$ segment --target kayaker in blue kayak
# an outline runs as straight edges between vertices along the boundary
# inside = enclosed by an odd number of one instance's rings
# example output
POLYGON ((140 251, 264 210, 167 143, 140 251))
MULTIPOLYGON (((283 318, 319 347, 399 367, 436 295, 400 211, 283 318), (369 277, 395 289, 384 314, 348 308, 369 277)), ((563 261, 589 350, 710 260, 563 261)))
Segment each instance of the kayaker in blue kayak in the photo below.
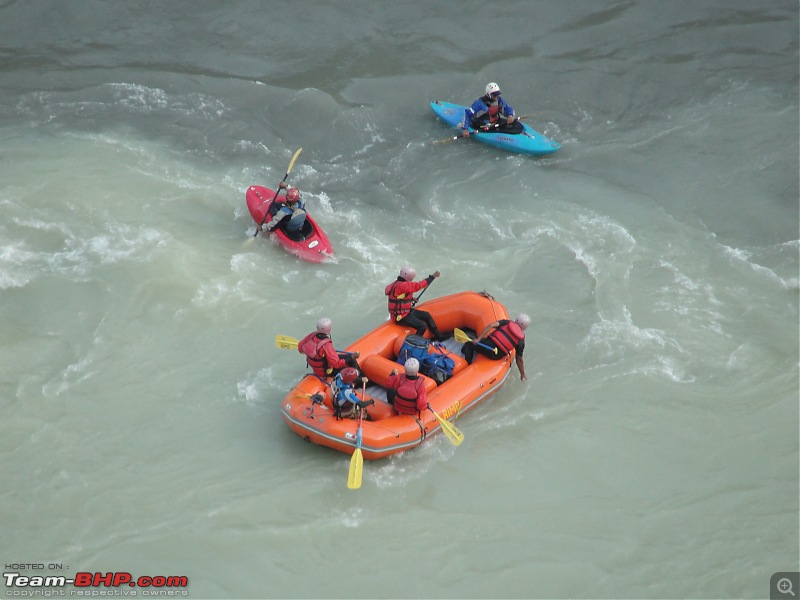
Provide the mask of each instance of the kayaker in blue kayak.
POLYGON ((272 232, 280 226, 289 238, 297 241, 305 239, 306 235, 303 230, 306 222, 306 214, 304 201, 300 197, 300 191, 294 187, 289 188, 283 180, 280 184, 280 190, 286 190, 285 200, 281 201, 280 196, 270 205, 269 212, 272 216, 271 220, 266 226, 268 232, 272 232))
POLYGON ((471 106, 466 109, 464 119, 461 124, 463 137, 467 137, 470 135, 468 127, 481 131, 505 131, 507 127, 512 126, 516 120, 513 108, 502 98, 498 83, 491 82, 486 85, 485 94, 473 102, 471 106))

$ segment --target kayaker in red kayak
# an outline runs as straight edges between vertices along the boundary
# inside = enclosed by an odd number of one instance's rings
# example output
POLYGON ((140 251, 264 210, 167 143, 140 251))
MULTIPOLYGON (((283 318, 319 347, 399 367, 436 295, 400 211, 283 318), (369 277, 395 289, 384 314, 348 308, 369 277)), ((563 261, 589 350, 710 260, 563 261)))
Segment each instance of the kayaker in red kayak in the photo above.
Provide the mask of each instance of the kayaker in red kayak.
POLYGON ((295 187, 290 187, 283 181, 279 184, 280 190, 287 190, 281 201, 281 195, 270 205, 269 212, 272 218, 266 226, 268 233, 280 227, 290 239, 297 241, 304 240, 305 236, 303 230, 306 220, 305 202, 301 199, 299 189, 295 187))

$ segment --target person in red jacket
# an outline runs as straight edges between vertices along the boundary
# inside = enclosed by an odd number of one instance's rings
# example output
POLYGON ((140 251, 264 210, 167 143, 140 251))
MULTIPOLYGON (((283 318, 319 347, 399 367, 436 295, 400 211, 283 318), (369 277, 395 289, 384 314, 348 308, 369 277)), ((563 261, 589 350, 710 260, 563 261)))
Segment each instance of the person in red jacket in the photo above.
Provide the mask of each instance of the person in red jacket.
POLYGON ((430 313, 414 308, 416 301, 412 294, 428 287, 434 279, 440 276, 440 272, 436 271, 425 279, 418 282, 413 281, 416 276, 416 272, 411 266, 405 266, 401 269, 397 279, 385 287, 385 294, 388 298, 388 308, 391 320, 401 325, 406 325, 415 329, 417 335, 422 336, 428 328, 436 341, 444 341, 448 337, 442 335, 430 313))
POLYGON ((387 400, 399 414, 417 415, 423 411, 428 405, 425 384, 423 379, 419 377, 419 360, 410 357, 404 364, 404 374, 399 376, 396 369, 392 370, 388 379, 387 400))
POLYGON ((337 352, 334 348, 330 335, 332 328, 332 321, 328 318, 320 318, 316 324, 316 330, 303 338, 298 344, 298 352, 306 356, 307 363, 315 375, 324 378, 335 375, 344 368, 348 367, 359 368, 356 359, 360 356, 359 352, 352 353, 342 352, 337 352))
POLYGON ((527 314, 522 313, 518 315, 514 321, 505 319, 493 322, 486 326, 476 340, 466 342, 462 347, 462 352, 468 364, 472 364, 476 352, 494 360, 498 360, 509 355, 511 351, 515 349, 515 361, 523 381, 527 380, 524 367, 523 355, 525 344, 524 330, 529 326, 531 319, 527 314))

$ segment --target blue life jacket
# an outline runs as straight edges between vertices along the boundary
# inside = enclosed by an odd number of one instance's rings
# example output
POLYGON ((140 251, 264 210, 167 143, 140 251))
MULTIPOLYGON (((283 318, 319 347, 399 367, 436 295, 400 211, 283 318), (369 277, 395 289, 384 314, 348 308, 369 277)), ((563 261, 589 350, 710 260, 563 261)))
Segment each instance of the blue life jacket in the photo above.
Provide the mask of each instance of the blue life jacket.
POLYGON ((350 405, 356 404, 359 400, 350 384, 346 383, 342 380, 341 373, 338 373, 333 379, 330 384, 332 395, 332 403, 335 416, 337 416, 341 413, 343 408, 347 408, 350 405))

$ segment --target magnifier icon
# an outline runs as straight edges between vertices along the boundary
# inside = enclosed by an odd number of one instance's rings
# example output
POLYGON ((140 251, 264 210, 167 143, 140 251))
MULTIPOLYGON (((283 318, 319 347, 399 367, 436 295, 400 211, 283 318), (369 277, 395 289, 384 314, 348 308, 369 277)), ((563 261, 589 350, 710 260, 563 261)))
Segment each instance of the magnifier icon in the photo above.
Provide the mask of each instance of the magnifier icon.
POLYGON ((777 582, 776 586, 778 591, 782 594, 789 594, 793 597, 797 597, 796 596, 792 589, 792 581, 787 578, 780 578, 777 582))

